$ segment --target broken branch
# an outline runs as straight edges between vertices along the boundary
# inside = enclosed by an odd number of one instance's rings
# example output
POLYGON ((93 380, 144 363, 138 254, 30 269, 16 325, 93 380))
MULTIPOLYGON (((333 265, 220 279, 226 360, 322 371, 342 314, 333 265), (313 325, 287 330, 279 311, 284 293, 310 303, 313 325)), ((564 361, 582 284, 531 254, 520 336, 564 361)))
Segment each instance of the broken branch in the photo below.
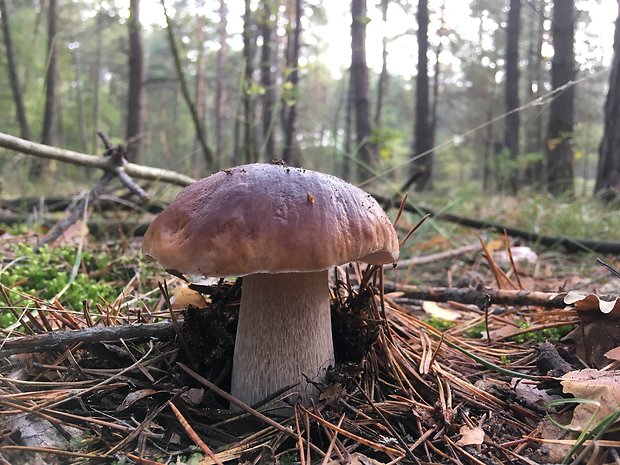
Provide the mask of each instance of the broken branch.
MULTIPOLYGON (((109 171, 114 171, 116 167, 112 160, 36 143, 0 132, 0 147, 41 158, 52 159, 72 164, 101 169, 109 171)), ((195 179, 177 172, 130 163, 127 163, 124 167, 124 171, 130 176, 140 179, 161 181, 182 186, 186 186, 192 183, 195 179)))

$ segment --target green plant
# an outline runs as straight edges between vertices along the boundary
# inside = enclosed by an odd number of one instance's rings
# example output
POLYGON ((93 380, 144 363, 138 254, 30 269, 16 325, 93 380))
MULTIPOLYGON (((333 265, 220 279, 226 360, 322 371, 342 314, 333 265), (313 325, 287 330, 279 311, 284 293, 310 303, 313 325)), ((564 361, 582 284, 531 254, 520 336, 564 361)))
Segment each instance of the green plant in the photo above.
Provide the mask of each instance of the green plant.
POLYGON ((449 321, 433 316, 432 316, 427 319, 426 320, 427 323, 436 329, 443 332, 455 326, 456 324, 455 322, 449 321))
POLYGON ((482 334, 485 334, 486 330, 486 326, 484 321, 477 324, 471 328, 466 332, 465 331, 465 336, 471 338, 480 338, 482 334))
MULTIPOLYGON (((0 283, 5 286, 17 292, 33 295, 45 299, 51 299, 57 296, 63 305, 73 309, 80 309, 84 300, 101 301, 114 301, 118 294, 118 290, 108 282, 114 278, 125 278, 112 269, 111 265, 112 259, 109 255, 87 251, 82 253, 78 259, 78 247, 60 247, 52 249, 46 246, 42 247, 38 252, 34 252, 31 246, 27 244, 18 244, 12 249, 17 258, 0 270, 0 283), (95 278, 88 276, 91 271, 104 269, 111 268, 106 280, 99 277, 95 278), (72 272, 74 268, 77 273, 72 272)), ((5 326, 15 320, 14 316, 10 313, 0 314, 0 325, 5 326)))
MULTIPOLYGON (((572 325, 565 325, 551 328, 545 328, 540 330, 528 332, 517 335, 511 339, 518 343, 522 343, 532 341, 536 342, 553 341, 558 341, 572 330, 575 327, 572 325)), ((519 325, 521 329, 527 329, 531 326, 527 323, 523 323, 519 325)))

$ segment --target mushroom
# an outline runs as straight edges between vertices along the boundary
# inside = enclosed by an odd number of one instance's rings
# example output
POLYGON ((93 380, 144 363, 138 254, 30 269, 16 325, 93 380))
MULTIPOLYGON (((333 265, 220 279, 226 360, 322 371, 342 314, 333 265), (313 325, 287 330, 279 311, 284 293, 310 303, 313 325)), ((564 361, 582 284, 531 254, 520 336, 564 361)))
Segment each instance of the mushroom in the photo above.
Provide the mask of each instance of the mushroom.
MULTIPOLYGON (((334 362, 327 269, 355 260, 377 265, 394 262, 398 257, 398 239, 392 223, 377 202, 366 192, 334 176, 303 169, 273 164, 250 164, 220 171, 188 186, 151 224, 145 234, 142 246, 143 253, 155 259, 167 270, 213 277, 242 276, 242 293, 233 362, 231 394, 250 406, 291 385, 306 406, 318 398, 318 392, 312 382, 325 383, 327 370, 334 362)), ((287 411, 283 404, 279 404, 278 411, 287 411)))

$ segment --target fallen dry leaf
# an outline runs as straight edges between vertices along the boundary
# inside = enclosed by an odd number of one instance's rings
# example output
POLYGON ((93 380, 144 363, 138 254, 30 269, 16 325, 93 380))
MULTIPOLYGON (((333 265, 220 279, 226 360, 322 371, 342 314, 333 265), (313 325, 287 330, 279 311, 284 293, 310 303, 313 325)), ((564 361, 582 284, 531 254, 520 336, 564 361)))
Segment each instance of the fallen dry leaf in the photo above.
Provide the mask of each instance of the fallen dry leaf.
POLYGON ((484 431, 478 426, 472 428, 466 425, 462 425, 460 429, 461 438, 455 443, 460 446, 473 445, 480 445, 483 443, 485 435, 484 431))
POLYGON ((536 385, 524 382, 519 378, 511 378, 511 384, 514 388, 516 394, 518 398, 523 400, 527 403, 537 405, 542 408, 547 403, 558 397, 552 397, 545 391, 537 388, 536 385))
POLYGON ((84 240, 88 235, 89 229, 86 223, 81 220, 78 220, 66 229, 51 245, 51 246, 55 247, 70 246, 78 244, 84 240))
POLYGON ((616 313, 620 312, 620 298, 617 297, 611 300, 604 300, 595 294, 584 294, 577 291, 569 291, 564 298, 564 303, 571 305, 578 311, 587 311, 600 310, 603 314, 608 314, 612 312, 616 313))
POLYGON ((602 368, 610 362, 604 355, 610 350, 616 347, 620 346, 620 318, 613 317, 596 312, 589 312, 582 315, 582 322, 572 331, 565 338, 574 341, 575 345, 576 355, 583 360, 589 365, 598 368, 602 368))
MULTIPOLYGON (((510 248, 511 255, 515 263, 528 263, 532 264, 536 263, 538 259, 538 255, 531 248, 524 246, 516 246, 510 248)), ((498 250, 493 253, 494 259, 499 263, 506 264, 510 264, 510 257, 507 250, 498 250)))
POLYGON ((458 320, 461 316, 461 312, 444 307, 435 302, 429 301, 422 301, 422 307, 426 314, 430 315, 443 320, 448 321, 454 321, 458 320))
POLYGON ((620 370, 608 371, 603 371, 592 369, 585 369, 570 372, 562 376, 561 382, 565 393, 569 393, 578 398, 588 399, 596 401, 598 405, 583 403, 578 404, 573 413, 573 418, 568 426, 574 430, 580 431, 593 428, 604 418, 620 409, 620 370))
POLYGON ((620 361, 620 346, 617 347, 608 351, 604 354, 608 359, 616 361, 620 361))
POLYGON ((158 391, 151 389, 142 389, 137 391, 133 391, 128 394, 123 401, 117 408, 117 411, 121 411, 126 409, 136 402, 146 397, 152 396, 152 395, 157 393, 158 391))
POLYGON ((207 306, 207 302, 202 294, 185 286, 183 286, 174 290, 173 295, 170 300, 171 308, 174 310, 182 309, 186 308, 190 305, 195 306, 193 307, 203 308, 207 306))

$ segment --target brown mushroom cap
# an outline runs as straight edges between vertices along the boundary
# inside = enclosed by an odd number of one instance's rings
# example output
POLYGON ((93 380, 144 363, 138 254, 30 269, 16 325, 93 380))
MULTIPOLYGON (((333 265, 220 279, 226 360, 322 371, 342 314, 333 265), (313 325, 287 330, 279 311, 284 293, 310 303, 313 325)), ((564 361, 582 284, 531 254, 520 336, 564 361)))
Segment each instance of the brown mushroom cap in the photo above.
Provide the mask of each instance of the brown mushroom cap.
POLYGON ((358 260, 372 264, 383 264, 395 261, 398 257, 398 240, 393 225, 381 207, 370 194, 336 177, 308 170, 271 164, 249 164, 221 171, 191 184, 150 225, 144 237, 142 248, 144 254, 155 259, 165 268, 187 273, 218 277, 225 276, 242 276, 257 273, 309 272, 322 270, 351 261, 358 260))

